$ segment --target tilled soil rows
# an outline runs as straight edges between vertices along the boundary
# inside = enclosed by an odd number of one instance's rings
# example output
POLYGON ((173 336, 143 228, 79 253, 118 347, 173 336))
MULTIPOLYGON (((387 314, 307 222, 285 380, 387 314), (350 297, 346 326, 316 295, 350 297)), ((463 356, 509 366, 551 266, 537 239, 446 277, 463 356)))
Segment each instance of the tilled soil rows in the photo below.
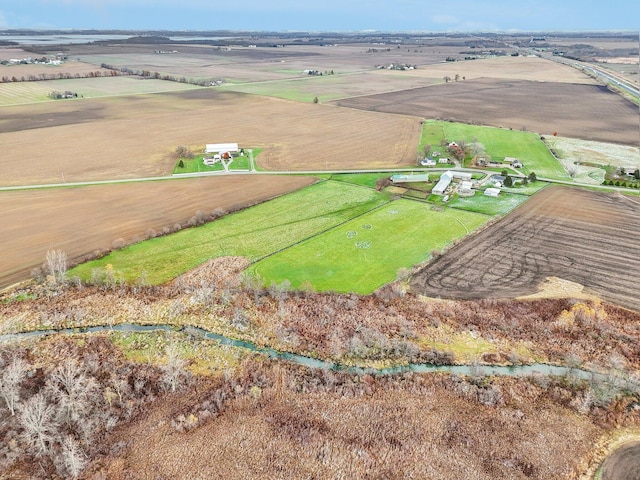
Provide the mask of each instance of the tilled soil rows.
POLYGON ((606 300, 640 311, 640 299, 637 294, 640 275, 640 223, 637 219, 640 212, 640 201, 617 194, 599 193, 565 187, 552 187, 544 190, 498 223, 456 246, 421 270, 412 281, 412 291, 430 296, 448 298, 505 298, 534 293, 544 278, 553 276, 580 283, 606 300))
POLYGON ((596 85, 539 82, 482 78, 390 93, 358 97, 336 101, 336 105, 380 112, 395 113, 516 129, 525 129, 544 134, 557 133, 561 136, 632 145, 638 145, 638 107, 602 86, 596 85))

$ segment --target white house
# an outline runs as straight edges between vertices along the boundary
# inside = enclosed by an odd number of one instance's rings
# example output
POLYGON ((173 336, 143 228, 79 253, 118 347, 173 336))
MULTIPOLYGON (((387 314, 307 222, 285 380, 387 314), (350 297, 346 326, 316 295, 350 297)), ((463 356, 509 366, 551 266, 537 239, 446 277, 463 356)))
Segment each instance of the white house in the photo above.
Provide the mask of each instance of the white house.
POLYGON ((484 195, 490 196, 493 197, 498 197, 501 191, 501 189, 499 188, 487 188, 484 193, 484 195))

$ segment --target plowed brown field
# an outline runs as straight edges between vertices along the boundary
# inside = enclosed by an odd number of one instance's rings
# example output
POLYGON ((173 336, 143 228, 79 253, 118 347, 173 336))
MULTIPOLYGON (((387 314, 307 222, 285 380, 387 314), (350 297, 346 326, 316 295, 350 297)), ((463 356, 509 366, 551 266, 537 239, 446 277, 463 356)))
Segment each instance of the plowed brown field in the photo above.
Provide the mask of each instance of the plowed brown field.
POLYGON ((510 298, 535 292, 539 284, 547 277, 554 276, 582 284, 606 300, 639 311, 638 280, 640 276, 640 230, 640 201, 615 194, 606 194, 564 187, 551 187, 544 190, 496 224, 456 246, 421 270, 412 281, 412 291, 434 297, 455 298, 510 298))
POLYGON ((178 222, 184 224, 199 210, 209 214, 218 207, 227 209, 250 205, 310 184, 314 181, 311 177, 291 176, 236 176, 94 186, 81 188, 28 190, 0 193, 0 223, 2 227, 0 238, 0 288, 28 278, 32 269, 43 264, 47 249, 62 249, 74 263, 98 249, 110 249, 114 240, 121 238, 128 242, 146 237, 148 229, 155 229, 159 234, 165 226, 171 227, 178 222))
POLYGON ((525 128, 531 131, 546 134, 556 132, 561 136, 633 145, 639 145, 638 122, 638 107, 602 86, 564 83, 550 83, 514 80, 486 79, 475 79, 397 92, 339 100, 333 103, 341 106, 380 112, 400 113, 410 115, 517 129, 525 128))
POLYGON ((130 178, 165 175, 170 173, 176 160, 174 151, 177 144, 203 148, 205 143, 236 142, 245 147, 265 147, 258 160, 259 165, 268 169, 302 170, 309 169, 347 169, 381 166, 391 167, 412 164, 415 159, 420 130, 419 119, 401 115, 387 115, 322 105, 306 104, 230 92, 220 92, 211 88, 175 93, 146 95, 4 107, 0 121, 0 142, 4 153, 0 158, 0 185, 31 184, 89 180, 130 178))

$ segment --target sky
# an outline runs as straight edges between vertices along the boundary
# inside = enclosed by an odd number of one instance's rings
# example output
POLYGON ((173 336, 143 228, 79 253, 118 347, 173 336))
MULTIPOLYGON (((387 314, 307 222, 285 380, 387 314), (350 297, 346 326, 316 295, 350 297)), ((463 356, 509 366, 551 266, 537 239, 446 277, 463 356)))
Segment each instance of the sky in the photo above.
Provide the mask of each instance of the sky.
POLYGON ((315 1, 293 0, 13 0, 0 0, 0 29, 24 28, 47 29, 232 30, 273 31, 357 31, 372 30, 393 32, 404 31, 456 32, 493 31, 575 31, 640 30, 640 3, 636 0, 439 0, 321 0, 315 1))

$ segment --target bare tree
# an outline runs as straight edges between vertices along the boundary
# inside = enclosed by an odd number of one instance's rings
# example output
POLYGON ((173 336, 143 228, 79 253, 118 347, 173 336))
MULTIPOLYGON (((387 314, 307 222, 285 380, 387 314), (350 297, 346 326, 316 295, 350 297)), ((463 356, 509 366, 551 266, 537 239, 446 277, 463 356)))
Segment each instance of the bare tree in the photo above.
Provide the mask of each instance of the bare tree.
POLYGON ((161 379, 166 389, 175 392, 180 387, 186 383, 189 377, 188 373, 185 369, 187 363, 186 360, 181 357, 178 345, 172 341, 166 348, 165 352, 167 356, 167 364, 163 368, 164 372, 161 379))
POLYGON ((89 412, 92 402, 98 389, 96 381, 91 377, 86 375, 83 369, 78 362, 73 359, 67 359, 64 363, 56 368, 47 380, 46 388, 58 402, 58 417, 60 421, 67 424, 78 422, 89 412))
POLYGON ((56 436, 57 430, 57 425, 55 421, 55 407, 49 401, 44 394, 38 393, 32 397, 26 402, 21 410, 18 418, 24 430, 23 435, 28 444, 35 448, 40 454, 44 454, 48 452, 49 446, 56 436))
POLYGON ((67 265, 67 256, 65 252, 61 250, 48 250, 46 254, 46 270, 51 276, 55 284, 62 284, 66 281, 67 265))
POLYGON ((29 369, 27 362, 20 358, 15 358, 11 364, 4 368, 1 376, 0 377, 0 396, 4 399, 7 406, 10 411, 12 416, 15 415, 15 408, 20 399, 20 386, 26 375, 29 369))
POLYGON ((76 479, 85 467, 87 463, 87 458, 79 443, 71 436, 67 436, 62 443, 61 456, 62 463, 65 471, 71 478, 76 479))

